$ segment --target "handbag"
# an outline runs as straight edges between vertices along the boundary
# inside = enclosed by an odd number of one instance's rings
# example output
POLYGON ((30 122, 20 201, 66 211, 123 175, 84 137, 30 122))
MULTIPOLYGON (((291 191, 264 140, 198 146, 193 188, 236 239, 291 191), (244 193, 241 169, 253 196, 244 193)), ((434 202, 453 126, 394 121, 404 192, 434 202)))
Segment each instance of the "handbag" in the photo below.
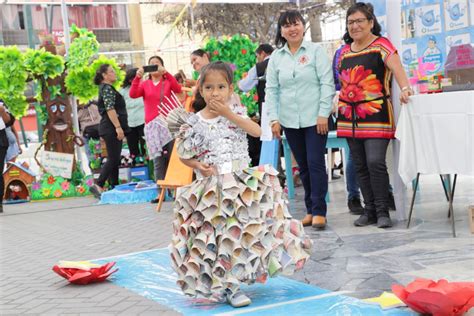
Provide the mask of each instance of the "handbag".
POLYGON ((90 138, 98 140, 100 136, 99 135, 99 124, 94 124, 96 125, 91 125, 84 128, 83 135, 86 138, 90 138))

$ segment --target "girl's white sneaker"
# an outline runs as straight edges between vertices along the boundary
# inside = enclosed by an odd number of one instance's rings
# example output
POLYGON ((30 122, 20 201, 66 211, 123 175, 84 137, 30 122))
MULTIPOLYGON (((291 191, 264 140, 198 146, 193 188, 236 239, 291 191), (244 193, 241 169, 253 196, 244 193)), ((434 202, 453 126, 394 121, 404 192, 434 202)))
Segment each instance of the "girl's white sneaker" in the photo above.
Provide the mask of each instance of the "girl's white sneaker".
POLYGON ((235 293, 227 293, 226 297, 227 301, 231 306, 235 308, 247 306, 251 304, 251 299, 244 294, 243 292, 239 291, 235 293))

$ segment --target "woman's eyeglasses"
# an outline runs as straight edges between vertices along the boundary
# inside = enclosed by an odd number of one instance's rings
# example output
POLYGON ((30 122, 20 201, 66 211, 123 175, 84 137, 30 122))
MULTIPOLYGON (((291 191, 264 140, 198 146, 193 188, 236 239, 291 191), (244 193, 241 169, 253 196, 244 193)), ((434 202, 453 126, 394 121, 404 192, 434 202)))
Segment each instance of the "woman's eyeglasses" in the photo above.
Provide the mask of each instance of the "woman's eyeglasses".
POLYGON ((360 25, 369 19, 365 18, 359 18, 361 19, 349 20, 347 21, 347 25, 350 26, 354 25, 355 24, 360 25))

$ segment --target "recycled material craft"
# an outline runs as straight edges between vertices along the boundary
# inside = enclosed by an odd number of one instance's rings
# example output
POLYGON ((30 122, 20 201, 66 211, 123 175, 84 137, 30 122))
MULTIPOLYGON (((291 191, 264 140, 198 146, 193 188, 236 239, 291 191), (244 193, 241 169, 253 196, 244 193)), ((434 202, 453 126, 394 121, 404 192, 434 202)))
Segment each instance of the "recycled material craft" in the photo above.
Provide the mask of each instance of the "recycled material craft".
POLYGON ((111 270, 115 263, 116 262, 110 262, 103 265, 95 264, 88 261, 59 261, 59 263, 52 268, 52 270, 69 281, 71 283, 83 285, 96 282, 101 282, 105 280, 112 274, 118 271, 119 269, 111 270))
POLYGON ((474 282, 449 282, 443 279, 436 281, 428 279, 418 278, 405 287, 398 285, 392 285, 392 292, 396 295, 407 305, 416 312, 423 314, 429 314, 435 316, 455 316, 462 315, 467 312, 470 308, 474 307, 474 282))
MULTIPOLYGON (((170 247, 172 265, 178 275, 178 284, 186 295, 218 301, 222 300, 225 290, 237 291, 241 283, 251 284, 255 282, 264 283, 268 277, 273 277, 280 274, 289 275, 302 268, 309 257, 312 247, 312 242, 305 234, 301 222, 291 217, 277 176, 278 172, 270 165, 249 168, 249 162, 246 133, 225 118, 206 119, 196 113, 179 118, 173 115, 167 123, 172 134, 178 133, 177 151, 182 158, 193 158, 213 166, 216 174, 206 178, 197 171, 197 179, 191 184, 178 189, 174 212, 173 235, 170 247), (175 125, 187 120, 180 128, 175 125)), ((230 106, 233 112, 246 118, 246 110, 239 102, 233 102, 230 106)))

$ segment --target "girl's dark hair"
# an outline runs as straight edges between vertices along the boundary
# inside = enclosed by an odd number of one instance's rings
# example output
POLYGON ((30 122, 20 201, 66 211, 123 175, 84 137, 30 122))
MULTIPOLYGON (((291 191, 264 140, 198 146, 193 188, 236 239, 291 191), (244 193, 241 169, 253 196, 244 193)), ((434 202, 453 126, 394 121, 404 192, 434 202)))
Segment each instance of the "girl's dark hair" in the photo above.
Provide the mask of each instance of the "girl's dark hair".
POLYGON ((110 64, 102 64, 96 72, 94 79, 94 83, 97 85, 100 85, 104 79, 103 76, 108 70, 110 66, 110 64))
POLYGON ((231 85, 233 82, 233 72, 231 68, 227 63, 220 61, 216 61, 206 65, 202 68, 199 80, 199 88, 202 89, 204 83, 207 75, 211 72, 214 71, 221 72, 224 76, 228 84, 231 85))
POLYGON ((350 36, 348 30, 347 21, 349 16, 357 12, 364 14, 368 21, 373 20, 374 24, 373 28, 371 30, 372 34, 377 36, 381 36, 381 27, 376 18, 372 4, 368 3, 358 2, 350 7, 347 11, 346 16, 346 31, 343 37, 344 43, 349 44, 353 42, 353 40, 350 36))
POLYGON ((163 59, 159 56, 157 55, 153 55, 155 56, 151 56, 148 60, 148 64, 150 64, 151 60, 154 59, 158 59, 161 63, 161 64, 164 68, 164 63, 163 59))
POLYGON ((131 84, 136 75, 138 68, 132 68, 128 70, 127 69, 126 73, 122 86, 124 88, 131 86, 131 84))
POLYGON ((194 51, 190 54, 193 55, 195 55, 201 57, 207 56, 207 57, 210 61, 210 54, 202 49, 198 49, 194 51))
POLYGON ((292 9, 291 10, 287 10, 281 13, 281 14, 278 21, 277 27, 277 31, 275 40, 275 44, 277 48, 279 48, 283 47, 286 43, 287 42, 285 38, 281 35, 281 27, 289 24, 293 24, 299 21, 303 24, 304 28, 306 23, 303 17, 299 11, 292 9))
POLYGON ((192 107, 195 113, 199 112, 200 111, 206 107, 206 104, 204 99, 199 91, 200 90, 197 90, 194 100, 192 104, 192 107))

